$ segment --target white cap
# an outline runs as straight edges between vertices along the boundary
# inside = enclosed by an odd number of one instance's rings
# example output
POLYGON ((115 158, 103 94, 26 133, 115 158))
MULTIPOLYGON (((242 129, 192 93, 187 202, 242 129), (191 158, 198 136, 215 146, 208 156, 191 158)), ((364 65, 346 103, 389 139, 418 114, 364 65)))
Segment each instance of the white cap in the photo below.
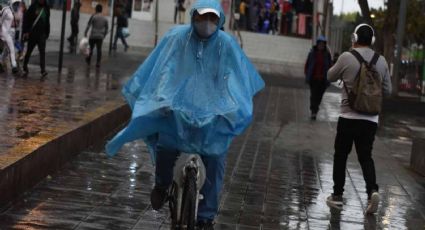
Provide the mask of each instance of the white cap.
POLYGON ((220 13, 216 10, 212 8, 200 8, 202 9, 197 9, 197 11, 199 14, 200 15, 206 14, 207 13, 213 13, 219 17, 220 17, 220 13))

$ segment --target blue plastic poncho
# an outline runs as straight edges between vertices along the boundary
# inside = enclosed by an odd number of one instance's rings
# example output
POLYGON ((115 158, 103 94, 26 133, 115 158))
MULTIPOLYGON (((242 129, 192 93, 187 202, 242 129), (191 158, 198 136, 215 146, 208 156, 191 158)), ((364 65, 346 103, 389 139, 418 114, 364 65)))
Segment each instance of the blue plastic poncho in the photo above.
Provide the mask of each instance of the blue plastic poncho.
MULTIPOLYGON (((132 116, 129 124, 112 139, 106 146, 106 151, 109 156, 114 156, 124 143, 143 138, 150 148, 158 144, 186 152, 204 155, 216 156, 226 153, 233 138, 242 133, 252 120, 253 108, 252 97, 264 87, 264 82, 254 67, 234 39, 229 34, 217 29, 213 35, 206 40, 198 37, 192 24, 174 27, 165 34, 162 40, 123 88, 122 92, 132 110, 132 116)), ((207 8, 212 8, 220 12, 220 20, 218 28, 223 26, 225 18, 222 8, 217 0, 199 0, 192 6, 191 17, 196 9, 207 8)))

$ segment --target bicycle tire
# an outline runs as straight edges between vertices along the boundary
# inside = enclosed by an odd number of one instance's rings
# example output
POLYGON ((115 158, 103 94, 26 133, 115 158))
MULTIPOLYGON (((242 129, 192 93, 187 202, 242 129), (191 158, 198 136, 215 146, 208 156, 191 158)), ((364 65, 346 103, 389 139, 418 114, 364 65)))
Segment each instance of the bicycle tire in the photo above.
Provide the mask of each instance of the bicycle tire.
POLYGON ((182 229, 193 230, 195 229, 196 210, 197 192, 196 184, 197 174, 196 169, 190 168, 187 171, 185 181, 183 193, 182 211, 181 222, 180 227, 181 225, 182 229))

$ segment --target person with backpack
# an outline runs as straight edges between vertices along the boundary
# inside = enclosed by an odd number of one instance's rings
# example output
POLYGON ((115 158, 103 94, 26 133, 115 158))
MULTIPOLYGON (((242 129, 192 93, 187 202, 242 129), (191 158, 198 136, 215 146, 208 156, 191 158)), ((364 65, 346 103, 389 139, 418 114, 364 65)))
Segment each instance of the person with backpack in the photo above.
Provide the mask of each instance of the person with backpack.
POLYGON ((100 66, 102 51, 102 46, 103 40, 106 36, 108 32, 108 23, 107 19, 103 16, 102 15, 103 8, 101 4, 97 4, 95 8, 95 14, 91 16, 91 17, 87 25, 87 27, 85 31, 85 37, 87 37, 88 32, 91 27, 91 31, 89 39, 90 52, 88 56, 87 58, 86 56, 86 62, 89 66, 90 65, 92 53, 95 46, 96 46, 97 52, 96 68, 99 68, 100 66))
MULTIPOLYGON (((13 10, 9 4, 1 9, 0 27, 0 38, 3 43, 3 47, 2 58, 6 58, 8 56, 10 59, 13 74, 17 74, 19 71, 15 55, 15 46, 14 42, 15 32, 15 28, 11 26, 15 23, 15 19, 14 15, 13 10)), ((1 63, 0 65, 0 72, 4 72, 4 69, 1 63)))
POLYGON ((372 214, 377 212, 380 197, 378 191, 379 188, 376 181, 375 167, 372 157, 372 150, 380 113, 383 96, 390 95, 392 88, 388 65, 384 57, 378 54, 369 47, 375 42, 375 34, 373 28, 367 24, 360 24, 355 29, 351 37, 351 40, 353 45, 351 51, 341 54, 335 64, 328 72, 328 80, 332 82, 341 79, 344 85, 342 93, 341 110, 337 126, 337 132, 334 146, 335 150, 333 168, 333 179, 334 183, 333 192, 326 200, 327 205, 334 208, 342 209, 347 158, 351 150, 354 143, 365 181, 368 203, 365 214, 372 214))
POLYGON ((37 46, 39 51, 40 59, 40 64, 41 74, 44 78, 47 74, 45 67, 45 56, 46 42, 49 37, 50 33, 50 8, 46 2, 46 0, 37 0, 32 4, 24 14, 23 25, 23 39, 28 41, 27 50, 24 58, 23 69, 23 75, 25 78, 28 74, 28 65, 33 49, 37 46))
POLYGON ((315 120, 324 94, 326 89, 329 85, 327 78, 327 72, 332 65, 332 58, 330 53, 327 47, 327 39, 323 36, 319 36, 316 41, 316 45, 312 48, 308 55, 304 70, 305 74, 305 82, 309 85, 310 89, 310 105, 311 115, 310 119, 315 120))

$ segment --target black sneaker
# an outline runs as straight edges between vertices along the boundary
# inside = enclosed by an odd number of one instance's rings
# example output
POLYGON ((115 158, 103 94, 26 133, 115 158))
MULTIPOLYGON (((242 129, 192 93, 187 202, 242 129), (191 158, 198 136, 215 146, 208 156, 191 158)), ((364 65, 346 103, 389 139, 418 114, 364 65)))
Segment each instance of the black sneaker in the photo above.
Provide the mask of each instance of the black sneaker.
POLYGON ((310 117, 310 119, 314 121, 315 120, 317 119, 317 113, 312 113, 310 117))
POLYGON ((159 186, 155 186, 151 192, 150 198, 152 207, 155 210, 160 210, 164 205, 167 199, 168 194, 167 189, 158 187, 159 186))
POLYGON ((343 204, 343 200, 342 195, 336 195, 332 194, 328 197, 327 198, 326 203, 329 207, 334 208, 341 210, 342 210, 343 204))
POLYGON ((196 226, 196 230, 214 230, 214 222, 210 220, 208 221, 198 221, 196 226))
POLYGON ((19 68, 17 67, 12 67, 12 73, 14 74, 18 74, 19 72, 19 68))
POLYGON ((25 77, 23 78, 27 77, 29 72, 27 67, 23 67, 22 77, 25 77))
POLYGON ((48 74, 44 69, 42 72, 41 70, 41 75, 42 77, 46 77, 48 74))

